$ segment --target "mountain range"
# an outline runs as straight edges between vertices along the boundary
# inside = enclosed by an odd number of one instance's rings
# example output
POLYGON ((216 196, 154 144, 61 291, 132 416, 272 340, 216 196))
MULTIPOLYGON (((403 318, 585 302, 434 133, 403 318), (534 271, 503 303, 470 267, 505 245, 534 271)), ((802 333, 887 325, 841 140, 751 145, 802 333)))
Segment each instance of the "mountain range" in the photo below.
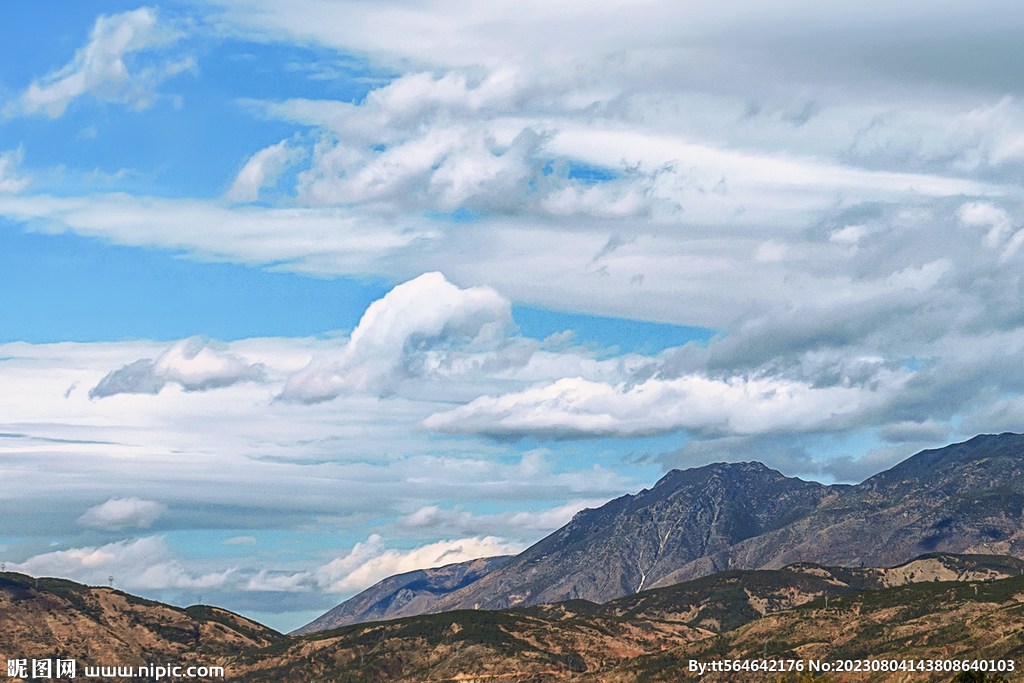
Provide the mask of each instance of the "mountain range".
MULTIPOLYGON (((1024 523, 1024 436, 1003 433, 920 453, 858 485, 826 485, 789 478, 758 463, 717 464, 668 474, 651 488, 578 513, 570 523, 517 556, 488 558, 390 577, 324 615, 297 634, 285 636, 237 614, 204 604, 180 609, 104 587, 90 587, 63 580, 0 572, 0 647, 11 658, 76 658, 82 665, 112 662, 127 666, 169 661, 224 666, 227 679, 247 683, 262 681, 412 682, 496 679, 516 683, 562 680, 620 683, 683 680, 690 662, 768 657, 825 661, 840 658, 957 659, 1020 662, 1024 656, 1024 523)), ((900 680, 950 681, 950 672, 916 672, 900 680)), ((777 681, 777 675, 750 672, 741 681, 777 681)), ((706 681, 735 681, 738 677, 718 671, 703 676, 706 681)), ((891 680, 886 671, 855 680, 891 680)))
POLYGON ((360 622, 462 609, 501 609, 580 599, 600 604, 650 588, 661 587, 732 569, 775 569, 801 562, 850 567, 892 567, 928 552, 999 554, 1024 558, 1024 435, 1008 433, 982 436, 943 448, 923 451, 857 485, 825 485, 789 477, 756 462, 714 464, 692 469, 670 471, 650 489, 618 498, 598 508, 580 511, 571 522, 516 556, 496 558, 390 577, 325 614, 295 633, 307 633, 360 622))
MULTIPOLYGON (((79 677, 98 666, 139 667, 151 662, 222 667, 225 680, 247 683, 290 681, 297 683, 435 683, 459 681, 630 683, 689 680, 689 661, 771 658, 829 661, 862 657, 934 660, 954 657, 1019 662, 1024 649, 1024 560, 1002 556, 933 553, 892 568, 828 567, 804 562, 777 570, 732 570, 663 588, 650 589, 600 605, 580 600, 495 611, 463 610, 354 625, 298 636, 285 636, 221 608, 199 605, 183 609, 147 600, 105 587, 90 587, 59 579, 38 579, 15 573, 0 574, 0 648, 9 658, 69 658, 77 660, 79 677)), ((739 675, 716 672, 702 678, 715 681, 779 681, 777 674, 752 672, 739 675)), ((950 681, 951 673, 901 675, 900 680, 950 681)), ((889 672, 834 680, 892 680, 889 672)), ((122 680, 112 674, 100 680, 122 680)))

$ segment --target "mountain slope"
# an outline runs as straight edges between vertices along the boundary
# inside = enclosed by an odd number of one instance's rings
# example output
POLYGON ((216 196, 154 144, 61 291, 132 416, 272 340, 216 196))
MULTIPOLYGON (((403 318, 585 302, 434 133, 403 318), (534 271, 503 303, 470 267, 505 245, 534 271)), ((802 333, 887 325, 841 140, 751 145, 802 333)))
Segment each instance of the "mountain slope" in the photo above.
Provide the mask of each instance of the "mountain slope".
POLYGON ((919 453, 856 486, 851 487, 804 518, 788 526, 742 542, 733 547, 682 566, 665 576, 658 585, 665 585, 707 574, 723 567, 752 568, 777 568, 796 562, 809 561, 832 565, 892 566, 924 552, 992 553, 1024 557, 1024 436, 1019 434, 981 435, 966 442, 919 453))
POLYGON ((920 453, 857 486, 829 486, 788 478, 758 463, 719 464, 668 474, 651 489, 578 514, 570 524, 525 551, 506 566, 441 599, 434 609, 495 608, 579 598, 601 602, 632 593, 645 586, 662 586, 728 569, 778 568, 798 562, 853 566, 892 566, 929 551, 998 553, 1024 557, 1024 528, 1021 503, 1024 499, 1024 435, 979 436, 965 443, 920 453))
POLYGON ((220 608, 198 605, 184 609, 140 598, 105 587, 90 587, 62 579, 44 578, 36 579, 22 574, 6 572, 0 574, 0 649, 10 658, 76 658, 80 664, 136 666, 155 661, 179 663, 202 656, 204 665, 211 663, 213 658, 280 642, 284 636, 262 625, 220 608))
MULTIPOLYGON (((601 606, 601 610, 618 616, 640 619, 680 621, 690 626, 718 632, 734 628, 763 615, 793 608, 827 596, 831 598, 872 590, 907 585, 912 583, 992 581, 1024 574, 1024 560, 1003 556, 981 555, 956 555, 936 553, 922 556, 893 568, 853 567, 829 567, 811 563, 800 563, 774 570, 730 570, 666 587, 652 589, 611 601, 601 606)), ((545 609, 538 606, 529 609, 545 609)))
MULTIPOLYGON (((8 573, 0 575, 0 647, 12 658, 68 658, 77 660, 81 677, 86 666, 138 666, 145 662, 223 666, 226 680, 248 683, 260 681, 400 683, 482 680, 533 682, 560 680, 599 683, 685 680, 688 659, 753 658, 765 651, 772 657, 834 659, 840 657, 952 657, 1018 658, 1023 652, 1024 560, 997 556, 931 554, 891 569, 827 567, 807 564, 766 571, 728 571, 666 588, 648 590, 601 605, 581 600, 496 611, 465 610, 348 626, 289 638, 225 610, 203 606, 180 609, 108 589, 8 573)), ((925 676, 907 676, 900 680, 930 680, 925 676)), ((776 680, 744 675, 740 680, 776 680)), ((734 676, 707 680, 737 680, 734 676)))
POLYGON ((676 568, 701 557, 729 549, 741 541, 784 526, 804 516, 835 496, 844 487, 832 487, 785 477, 759 463, 714 464, 696 469, 670 472, 651 489, 618 498, 600 508, 580 511, 569 524, 520 554, 507 565, 439 601, 436 609, 476 608, 490 609, 582 598, 599 603, 652 586, 676 568))
MULTIPOLYGON (((559 680, 598 683, 694 680, 687 670, 688 659, 757 658, 764 652, 773 657, 834 659, 840 657, 908 658, 912 656, 947 659, 956 655, 1018 659, 1024 648, 1024 575, 1024 560, 992 556, 953 556, 940 554, 918 558, 903 566, 889 569, 826 567, 808 564, 767 571, 729 571, 664 589, 648 590, 601 605, 581 600, 496 611, 464 610, 355 625, 301 636, 227 659, 227 668, 240 683, 271 681, 348 681, 366 683, 406 683, 472 680, 535 682, 559 680), (935 581, 944 577, 962 577, 962 581, 935 581), (891 581, 900 585, 873 590, 891 581)), ((778 675, 743 674, 702 678, 723 681, 776 680, 778 675)), ((952 673, 936 677, 908 675, 898 680, 951 680, 952 673)), ((832 680, 868 680, 860 675, 832 680)), ((873 680, 892 680, 888 673, 873 680)))
MULTIPOLYGON (((1024 436, 1016 434, 983 435, 963 443, 922 452, 858 485, 828 486, 787 477, 758 463, 720 463, 690 470, 669 472, 651 489, 618 498, 601 507, 580 512, 566 525, 498 568, 455 591, 420 597, 415 608, 424 613, 460 609, 498 609, 581 598, 600 603, 650 587, 665 586, 729 569, 774 569, 802 561, 841 566, 894 566, 926 552, 1002 554, 1024 557, 1024 436)), ((374 613, 377 619, 399 615, 385 609, 374 613)))
POLYGON ((293 631, 292 636, 341 627, 351 624, 403 617, 429 612, 440 598, 477 580, 486 574, 508 563, 512 556, 498 556, 467 561, 437 568, 412 571, 387 578, 334 608, 309 624, 293 631))
MULTIPOLYGON (((689 661, 773 659, 815 661, 833 664, 841 660, 885 660, 923 665, 927 662, 985 662, 991 672, 998 665, 1009 681, 1022 681, 1021 661, 1024 656, 1024 577, 1020 576, 989 582, 926 582, 858 593, 830 600, 827 607, 821 599, 791 609, 770 614, 708 639, 690 642, 663 652, 641 656, 592 680, 608 683, 622 683, 687 680, 689 661)), ((887 681, 952 681, 956 672, 902 672, 878 671, 830 674, 832 681, 882 682, 887 681)), ((779 673, 757 672, 728 673, 708 671, 699 680, 711 683, 778 681, 779 673)))

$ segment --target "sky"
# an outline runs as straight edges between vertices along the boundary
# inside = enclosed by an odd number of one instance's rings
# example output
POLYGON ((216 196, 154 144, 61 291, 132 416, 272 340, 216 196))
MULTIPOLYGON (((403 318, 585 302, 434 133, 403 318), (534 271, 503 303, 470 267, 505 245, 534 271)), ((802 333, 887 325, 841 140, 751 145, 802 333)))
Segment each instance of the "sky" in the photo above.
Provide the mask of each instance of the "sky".
POLYGON ((759 459, 786 475, 826 482, 858 482, 917 452, 985 433, 1022 430, 1024 410, 1024 53, 1019 46, 1024 14, 1018 3, 610 0, 542 2, 193 0, 152 5, 98 0, 70 4, 50 1, 8 5, 0 13, 0 559, 6 569, 100 584, 176 604, 215 603, 287 632, 392 573, 522 550, 567 522, 577 511, 650 486, 669 469, 759 459))

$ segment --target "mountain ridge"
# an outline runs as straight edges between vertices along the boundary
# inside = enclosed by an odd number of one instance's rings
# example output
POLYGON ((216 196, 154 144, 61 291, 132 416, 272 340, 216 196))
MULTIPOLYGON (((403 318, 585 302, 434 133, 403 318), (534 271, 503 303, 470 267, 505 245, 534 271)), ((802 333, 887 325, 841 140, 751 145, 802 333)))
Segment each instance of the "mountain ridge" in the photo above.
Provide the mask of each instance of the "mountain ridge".
POLYGON ((453 591, 438 594, 419 603, 424 613, 464 609, 496 609, 578 599, 601 603, 651 587, 661 587, 731 569, 776 569, 801 561, 840 566, 895 566, 923 553, 938 551, 1024 556, 1024 435, 980 435, 961 443, 922 451, 856 485, 826 485, 785 476, 761 463, 715 463, 696 468, 669 471, 650 488, 614 499, 601 507, 580 511, 570 522, 494 570, 453 591))
MULTIPOLYGON (((156 661, 223 667, 224 679, 246 683, 295 682, 439 683, 452 680, 567 681, 615 683, 685 679, 688 659, 754 659, 766 652, 773 657, 828 660, 840 657, 956 657, 1017 659, 1024 650, 1024 560, 1004 556, 931 553, 892 568, 829 567, 805 562, 775 570, 732 570, 664 588, 647 590, 599 605, 582 599, 499 611, 463 610, 351 625, 297 636, 284 636, 236 614, 211 606, 173 607, 105 587, 91 587, 60 579, 0 573, 0 648, 21 658, 75 658, 80 667, 115 662, 130 666, 156 661)), ((948 676, 907 676, 900 680, 950 680, 948 676)), ((461 581, 456 573, 440 572, 437 581, 461 581)), ((776 680, 776 676, 743 676, 742 680, 776 680)), ((707 680, 737 680, 719 676, 707 680)))
MULTIPOLYGON (((850 568, 803 564, 776 570, 731 570, 667 588, 647 590, 600 605, 583 600, 491 611, 461 610, 359 624, 308 634, 227 660, 240 683, 260 683, 280 680, 433 683, 464 680, 553 681, 620 683, 691 680, 689 659, 704 662, 763 658, 831 662, 841 659, 956 659, 1019 660, 1024 650, 1024 560, 998 556, 937 553, 914 559, 899 568, 850 568)), ((702 677, 713 681, 780 681, 778 672, 744 672, 702 677)), ((900 673, 900 681, 948 682, 955 673, 900 673)), ((891 681, 891 671, 832 677, 832 681, 891 681)))
POLYGON ((65 656, 81 660, 79 666, 89 663, 108 665, 115 662, 125 666, 139 666, 156 661, 193 661, 203 657, 204 663, 214 663, 221 657, 281 642, 285 637, 271 628, 221 608, 201 604, 183 608, 144 599, 109 587, 93 587, 58 578, 36 578, 13 572, 2 572, 0 576, 0 646, 10 658, 44 658, 65 656))
POLYGON ((416 570, 388 577, 334 608, 315 620, 288 634, 297 635, 330 629, 352 624, 421 614, 423 604, 430 604, 432 598, 458 589, 507 563, 513 556, 498 556, 471 560, 435 568, 416 570))

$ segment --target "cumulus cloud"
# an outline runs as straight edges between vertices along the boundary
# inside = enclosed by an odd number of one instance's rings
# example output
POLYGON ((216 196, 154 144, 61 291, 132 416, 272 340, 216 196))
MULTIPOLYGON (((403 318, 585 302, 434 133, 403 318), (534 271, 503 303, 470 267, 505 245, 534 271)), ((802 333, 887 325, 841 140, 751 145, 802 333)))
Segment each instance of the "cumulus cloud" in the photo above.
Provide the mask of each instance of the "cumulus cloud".
POLYGON ((224 586, 234 572, 234 568, 200 575, 192 575, 181 562, 173 557, 163 536, 151 536, 132 540, 126 540, 99 546, 82 547, 39 554, 19 563, 7 563, 8 569, 36 576, 54 576, 66 578, 90 585, 107 585, 109 576, 114 576, 114 586, 129 590, 143 590, 213 588, 224 586))
POLYGON ((444 540, 407 550, 388 549, 380 535, 373 534, 364 542, 357 543, 348 554, 308 572, 290 573, 272 573, 264 570, 246 582, 245 590, 299 592, 318 589, 331 593, 353 593, 364 589, 392 575, 499 555, 516 554, 525 548, 523 544, 509 543, 493 536, 444 540))
POLYGON ((1010 217, 1006 211, 987 202, 971 202, 960 207, 959 214, 962 223, 969 226, 981 226, 990 227, 982 241, 983 245, 990 248, 998 246, 1006 235, 1011 230, 1012 224, 1010 217))
POLYGON ((774 378, 731 378, 723 380, 693 375, 670 380, 653 379, 631 386, 623 384, 615 386, 574 377, 497 397, 483 396, 450 411, 432 414, 422 422, 428 428, 450 434, 484 434, 501 438, 535 435, 551 438, 623 437, 644 436, 683 430, 713 433, 740 434, 769 433, 785 430, 804 431, 841 426, 844 421, 880 406, 900 381, 895 376, 884 390, 853 386, 816 387, 806 383, 774 378))
POLYGON ((89 392, 89 398, 101 398, 123 393, 134 394, 158 394, 167 383, 177 383, 187 391, 203 391, 246 381, 260 381, 265 376, 262 364, 249 364, 242 358, 213 346, 201 337, 196 336, 177 342, 155 360, 143 359, 133 362, 107 374, 89 392))
MULTIPOLYGON (((651 212, 651 175, 635 173, 620 177, 620 158, 612 159, 610 169, 600 169, 599 182, 581 180, 570 173, 570 160, 579 163, 579 148, 555 154, 547 148, 559 125, 545 116, 522 117, 523 110, 550 103, 546 86, 539 86, 514 68, 496 69, 480 79, 462 71, 410 73, 371 91, 359 106, 340 102, 293 100, 277 103, 248 103, 268 115, 320 128, 321 136, 315 147, 309 168, 299 174, 298 193, 301 200, 315 204, 365 204, 381 210, 452 212, 460 207, 489 214, 589 215, 616 219, 651 212)), ((565 103, 556 105, 562 115, 578 114, 579 104, 565 103)))
POLYGON ((183 35, 160 22, 156 9, 143 8, 110 16, 100 16, 93 27, 88 44, 79 50, 67 65, 32 83, 17 102, 5 108, 6 115, 44 113, 51 118, 59 118, 73 100, 88 93, 100 100, 127 103, 140 110, 147 107, 156 99, 152 89, 161 81, 193 66, 190 59, 143 64, 133 58, 175 42, 183 35))
POLYGON ((439 541, 407 551, 385 549, 379 536, 371 535, 365 543, 357 544, 347 556, 333 560, 316 571, 317 580, 330 592, 352 592, 366 588, 389 576, 419 569, 432 568, 479 558, 499 555, 516 554, 524 549, 524 545, 505 542, 497 537, 471 538, 439 541))
MULTIPOLYGON (((21 562, 6 561, 7 570, 38 576, 62 577, 90 585, 107 585, 112 576, 114 588, 151 595, 179 595, 178 591, 199 591, 215 593, 222 597, 265 592, 352 594, 394 574, 499 555, 516 554, 526 548, 523 544, 507 542, 495 537, 472 537, 444 540, 406 550, 390 549, 379 535, 373 534, 346 553, 329 562, 304 571, 257 569, 233 564, 219 571, 205 571, 175 557, 163 536, 152 536, 125 540, 98 546, 85 546, 36 554, 21 562)), ((317 608, 321 603, 313 603, 308 608, 317 608)))
POLYGON ((346 346, 336 355, 315 359, 305 368, 289 378, 280 397, 286 400, 313 403, 332 399, 347 391, 366 391, 386 393, 404 378, 432 370, 430 365, 444 362, 434 353, 463 348, 484 348, 502 339, 511 320, 510 303, 492 289, 484 287, 461 289, 447 281, 441 273, 425 274, 395 287, 381 299, 371 304, 353 332, 346 346))
POLYGON ((111 499, 97 506, 88 509, 77 521, 81 525, 109 530, 119 530, 126 527, 147 528, 167 510, 167 506, 161 503, 132 497, 120 499, 111 499))
POLYGON ((225 195, 226 199, 238 202, 249 202, 257 200, 261 189, 275 185, 283 171, 300 160, 306 154, 303 149, 289 146, 287 139, 261 150, 249 158, 236 177, 231 187, 225 195))

